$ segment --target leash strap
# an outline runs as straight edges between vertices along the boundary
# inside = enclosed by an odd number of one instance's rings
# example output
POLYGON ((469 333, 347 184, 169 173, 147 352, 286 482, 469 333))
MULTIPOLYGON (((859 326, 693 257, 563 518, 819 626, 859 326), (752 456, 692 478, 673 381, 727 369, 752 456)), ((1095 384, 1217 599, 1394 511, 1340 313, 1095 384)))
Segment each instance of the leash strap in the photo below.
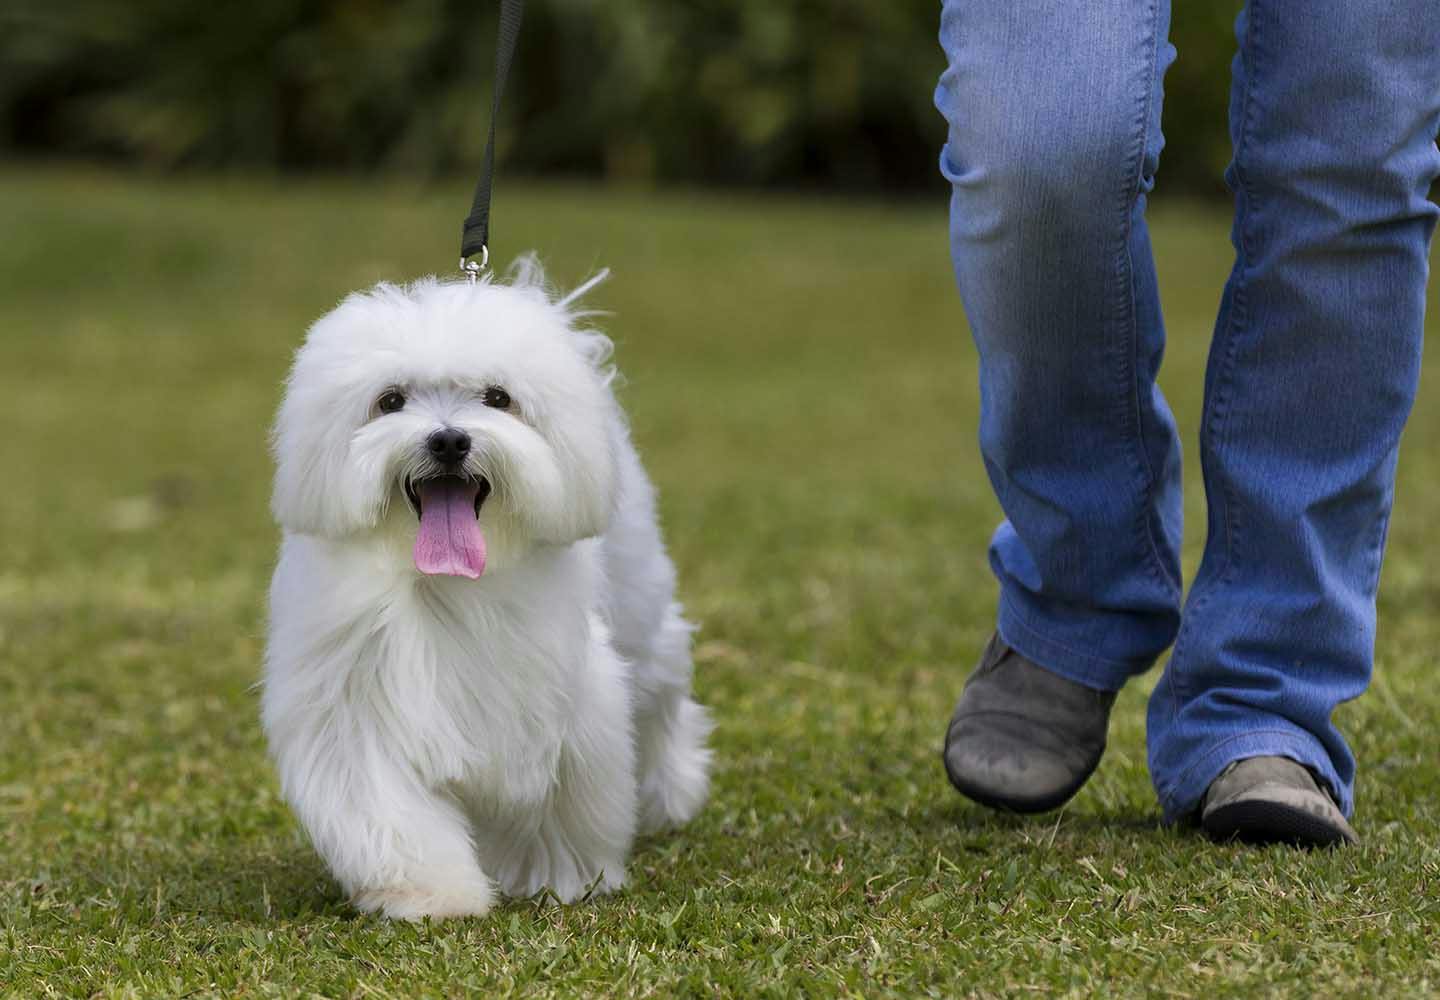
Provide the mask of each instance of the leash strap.
POLYGON ((500 0, 500 13, 496 47, 495 78, 489 131, 480 177, 474 193, 471 210, 462 227, 461 260, 460 267, 472 280, 488 266, 488 249, 491 195, 495 161, 496 133, 501 101, 517 43, 524 7, 524 0, 500 0), (479 260, 470 260, 478 255, 479 260))

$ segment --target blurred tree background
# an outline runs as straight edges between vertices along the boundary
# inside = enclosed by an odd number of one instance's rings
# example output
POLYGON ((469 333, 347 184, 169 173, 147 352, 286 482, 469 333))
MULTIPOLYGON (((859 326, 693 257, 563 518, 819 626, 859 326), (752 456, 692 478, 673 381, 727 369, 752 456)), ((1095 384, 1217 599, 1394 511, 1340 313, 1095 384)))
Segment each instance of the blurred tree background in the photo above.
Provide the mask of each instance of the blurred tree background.
MULTIPOLYGON (((393 171, 428 175, 469 174, 479 160, 488 108, 496 3, 452 0, 254 0, 241 4, 201 4, 188 0, 7 0, 0 9, 0 147, 11 157, 80 157, 133 163, 148 168, 393 171)), ((940 4, 929 0, 532 0, 503 119, 505 170, 517 173, 592 177, 640 182, 797 187, 892 193, 938 188, 936 157, 945 129, 930 100, 943 61, 936 39, 940 4)), ((1229 150, 1225 119, 1236 3, 1176 4, 1173 36, 1181 57, 1168 76, 1163 190, 1216 194, 1229 150)))

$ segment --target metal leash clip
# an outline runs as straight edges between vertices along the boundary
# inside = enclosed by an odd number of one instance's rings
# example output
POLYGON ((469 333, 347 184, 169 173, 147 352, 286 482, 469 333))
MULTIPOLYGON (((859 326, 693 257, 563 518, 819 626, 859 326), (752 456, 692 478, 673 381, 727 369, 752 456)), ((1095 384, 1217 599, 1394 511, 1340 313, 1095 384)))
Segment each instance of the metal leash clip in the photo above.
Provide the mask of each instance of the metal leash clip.
POLYGON ((460 258, 459 267, 460 271, 466 275, 470 284, 475 284, 480 276, 489 266, 489 255, 488 246, 482 245, 478 253, 479 259, 475 260, 473 255, 460 258))

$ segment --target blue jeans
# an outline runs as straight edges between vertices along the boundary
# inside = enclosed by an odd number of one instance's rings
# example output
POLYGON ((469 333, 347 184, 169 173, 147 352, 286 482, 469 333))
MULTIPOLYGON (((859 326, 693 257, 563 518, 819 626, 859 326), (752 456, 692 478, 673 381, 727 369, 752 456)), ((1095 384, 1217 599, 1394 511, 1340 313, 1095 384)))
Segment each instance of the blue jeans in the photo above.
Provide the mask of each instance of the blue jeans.
POLYGON ((1113 691, 1174 646, 1147 713, 1150 770, 1167 820, 1193 813, 1210 783, 1231 760, 1274 753, 1311 767, 1351 813, 1355 763, 1331 713, 1366 688, 1373 660, 1376 590, 1392 497, 1397 448, 1418 382, 1429 242, 1438 211, 1426 194, 1440 170, 1440 17, 1433 0, 1251 0, 1238 21, 1230 120, 1235 155, 1226 176, 1235 196, 1235 263, 1222 298, 1207 371, 1200 448, 1210 515, 1203 561, 1182 608, 1180 448, 1171 414, 1156 384, 1165 335, 1144 212, 1161 151, 1162 76, 1172 60, 1168 0, 944 0, 941 39, 949 61, 935 98, 950 127, 940 167, 952 184, 951 237, 955 274, 980 357, 982 454, 1005 517, 989 552, 1001 589, 998 631, 1019 652, 1063 677, 1113 691))

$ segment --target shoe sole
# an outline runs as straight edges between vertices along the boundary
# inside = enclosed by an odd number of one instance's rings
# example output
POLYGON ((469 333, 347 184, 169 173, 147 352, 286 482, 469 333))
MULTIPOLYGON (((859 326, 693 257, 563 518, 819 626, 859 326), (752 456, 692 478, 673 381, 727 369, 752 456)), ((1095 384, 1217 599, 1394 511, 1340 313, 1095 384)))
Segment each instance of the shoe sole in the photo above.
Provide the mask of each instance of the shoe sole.
POLYGON ((1073 784, 1047 796, 1031 799, 1020 799, 999 795, 990 790, 973 785, 958 777, 951 771, 947 760, 945 766, 947 777, 954 788, 964 796, 981 805, 999 811, 1026 815, 1047 812, 1057 809, 1073 798, 1095 772, 1098 764, 1082 775, 1073 784))
POLYGON ((1332 847, 1348 844, 1349 840, 1341 829, 1307 810, 1277 801, 1255 798, 1217 806, 1203 816, 1202 826, 1206 833, 1218 841, 1236 840, 1254 844, 1282 843, 1307 847, 1332 847))

